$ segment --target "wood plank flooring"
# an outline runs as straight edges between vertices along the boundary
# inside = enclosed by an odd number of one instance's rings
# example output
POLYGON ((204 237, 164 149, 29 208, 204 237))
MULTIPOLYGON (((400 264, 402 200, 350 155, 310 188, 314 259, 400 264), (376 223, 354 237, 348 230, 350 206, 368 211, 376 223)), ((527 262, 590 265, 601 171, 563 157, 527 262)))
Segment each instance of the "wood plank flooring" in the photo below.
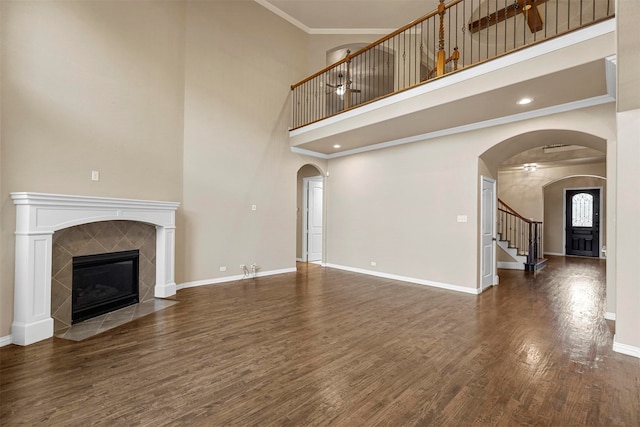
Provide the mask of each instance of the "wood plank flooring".
POLYGON ((464 426, 469 425, 564 425, 640 426, 640 360, 611 351, 613 322, 604 321, 604 260, 554 257, 541 272, 500 271, 501 285, 476 296, 302 264, 295 273, 178 291, 178 304, 81 342, 53 338, 27 347, 9 346, 0 349, 0 424, 65 426, 114 425, 164 426, 175 425, 291 426, 314 425, 359 426, 392 425, 464 426))

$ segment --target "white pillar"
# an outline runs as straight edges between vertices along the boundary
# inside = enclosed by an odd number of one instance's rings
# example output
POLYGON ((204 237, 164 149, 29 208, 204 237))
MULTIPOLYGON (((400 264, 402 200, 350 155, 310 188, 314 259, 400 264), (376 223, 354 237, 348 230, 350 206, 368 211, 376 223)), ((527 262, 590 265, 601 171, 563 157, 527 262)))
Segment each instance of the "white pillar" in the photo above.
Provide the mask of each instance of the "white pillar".
POLYGON ((156 231, 156 282, 154 294, 156 298, 164 298, 170 296, 175 295, 176 291, 175 274, 175 226, 167 226, 163 227, 157 226, 156 231))

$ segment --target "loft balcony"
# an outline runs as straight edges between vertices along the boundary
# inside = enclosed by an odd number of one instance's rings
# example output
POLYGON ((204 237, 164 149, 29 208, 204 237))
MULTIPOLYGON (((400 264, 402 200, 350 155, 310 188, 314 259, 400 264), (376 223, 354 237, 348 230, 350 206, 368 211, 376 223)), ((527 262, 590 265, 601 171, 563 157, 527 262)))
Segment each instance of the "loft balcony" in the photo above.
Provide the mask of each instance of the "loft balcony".
POLYGON ((292 122, 289 134, 292 151, 325 158, 332 158, 490 126, 615 101, 615 33, 614 2, 609 0, 457 0, 446 4, 441 0, 438 9, 356 52, 346 52, 344 58, 292 86, 292 122), (518 100, 526 97, 534 99, 530 104, 518 105, 518 100))

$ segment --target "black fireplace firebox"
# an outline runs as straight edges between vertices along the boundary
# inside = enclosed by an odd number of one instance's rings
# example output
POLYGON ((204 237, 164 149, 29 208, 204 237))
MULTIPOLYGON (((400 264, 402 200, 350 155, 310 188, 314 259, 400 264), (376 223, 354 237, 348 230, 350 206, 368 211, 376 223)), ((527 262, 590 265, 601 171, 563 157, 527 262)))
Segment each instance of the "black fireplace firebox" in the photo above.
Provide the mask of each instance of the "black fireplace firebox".
POLYGON ((72 324, 137 303, 139 299, 139 250, 134 250, 126 251, 74 257, 73 262, 72 295, 72 324))

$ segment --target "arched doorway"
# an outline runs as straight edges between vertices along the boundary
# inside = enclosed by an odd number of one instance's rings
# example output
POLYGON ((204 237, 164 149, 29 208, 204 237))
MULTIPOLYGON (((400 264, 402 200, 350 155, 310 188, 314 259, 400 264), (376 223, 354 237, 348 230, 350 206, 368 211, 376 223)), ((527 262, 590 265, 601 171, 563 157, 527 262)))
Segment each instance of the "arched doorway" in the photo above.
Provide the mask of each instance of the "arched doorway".
MULTIPOLYGON (((496 179, 497 183, 497 197, 511 208, 523 219, 542 223, 543 230, 540 234, 540 259, 546 252, 550 255, 565 255, 565 251, 558 248, 563 244, 563 217, 554 215, 548 228, 544 212, 550 210, 563 212, 565 202, 555 197, 545 201, 545 186, 557 181, 573 176, 584 175, 606 177, 606 141, 593 135, 576 131, 552 129, 534 131, 512 137, 495 145, 480 156, 480 171, 496 179)), ((498 267, 507 268, 522 269, 522 260, 498 246, 497 255, 498 267)), ((602 232, 606 239, 606 222, 602 220, 602 232)), ((576 188, 588 184, 575 182, 576 188)), ((497 236, 499 245, 501 236, 497 236)), ((600 238, 601 243, 607 241, 600 238)), ((603 193, 602 200, 606 200, 603 193)))
POLYGON ((296 260, 304 262, 322 262, 323 255, 324 229, 324 175, 320 169, 314 165, 308 164, 301 167, 297 173, 297 209, 296 242, 296 260))

